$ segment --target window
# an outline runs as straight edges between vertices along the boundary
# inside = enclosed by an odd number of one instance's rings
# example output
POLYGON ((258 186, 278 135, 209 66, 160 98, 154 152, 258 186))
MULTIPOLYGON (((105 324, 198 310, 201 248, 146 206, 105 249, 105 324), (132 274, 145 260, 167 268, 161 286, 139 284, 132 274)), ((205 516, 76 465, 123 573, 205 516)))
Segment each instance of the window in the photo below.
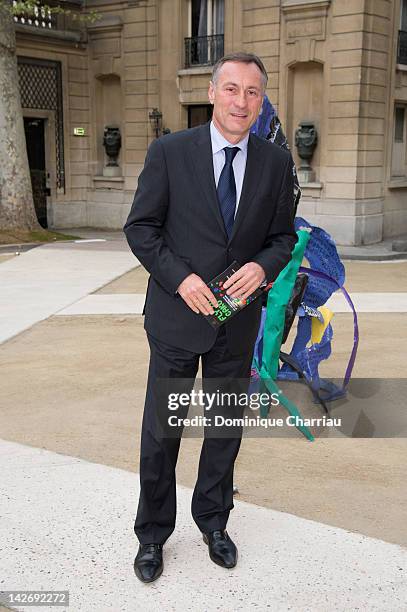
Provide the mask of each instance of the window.
POLYGON ((190 24, 191 28, 190 35, 192 37, 213 35, 220 34, 224 35, 224 0, 190 0, 190 11, 191 15, 190 24))
POLYGON ((396 105, 395 112, 395 127, 394 138, 395 142, 404 142, 404 132, 405 112, 405 108, 400 106, 398 108, 396 105))
POLYGON ((213 108, 211 104, 206 105, 192 105, 188 106, 188 128, 192 128, 206 123, 210 120, 212 116, 212 112, 213 108))
POLYGON ((224 45, 224 0, 189 0, 188 8, 189 10, 189 37, 185 39, 185 66, 188 67, 195 65, 212 65, 223 55, 224 45))
POLYGON ((402 64, 407 64, 407 0, 401 0, 400 26, 398 38, 397 63, 402 64))
POLYGON ((404 105, 396 104, 394 115, 394 131, 392 155, 392 177, 407 177, 406 158, 406 106, 404 105))
POLYGON ((401 5, 400 26, 400 30, 405 31, 407 31, 407 0, 401 0, 401 5))

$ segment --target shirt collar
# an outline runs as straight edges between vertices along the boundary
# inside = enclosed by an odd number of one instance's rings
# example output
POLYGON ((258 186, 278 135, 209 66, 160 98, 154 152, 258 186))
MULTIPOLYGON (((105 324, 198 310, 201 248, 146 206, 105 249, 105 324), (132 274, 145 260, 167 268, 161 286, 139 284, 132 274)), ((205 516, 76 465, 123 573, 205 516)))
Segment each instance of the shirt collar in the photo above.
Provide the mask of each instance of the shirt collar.
POLYGON ((211 120, 210 127, 211 141, 212 147, 212 151, 213 155, 222 150, 226 147, 236 147, 240 148, 243 152, 247 152, 248 141, 250 133, 247 136, 237 143, 233 144, 226 140, 216 127, 211 120))

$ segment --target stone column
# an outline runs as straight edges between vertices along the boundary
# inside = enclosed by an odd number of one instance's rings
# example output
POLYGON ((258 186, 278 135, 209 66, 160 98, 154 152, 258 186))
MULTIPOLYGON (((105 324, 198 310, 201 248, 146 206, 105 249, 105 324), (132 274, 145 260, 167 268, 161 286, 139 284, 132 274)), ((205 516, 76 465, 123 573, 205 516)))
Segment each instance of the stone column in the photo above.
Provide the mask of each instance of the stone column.
MULTIPOLYGON (((318 133, 318 144, 311 165, 316 172, 315 184, 304 184, 299 214, 330 232, 339 244, 348 245, 372 244, 382 240, 383 231, 384 177, 384 140, 386 117, 389 112, 386 93, 387 73, 391 66, 392 37, 391 4, 386 0, 282 0, 281 61, 280 65, 281 85, 279 92, 280 116, 286 126, 290 145, 294 142, 293 134, 299 119, 315 122, 318 133)), ((298 157, 294 150, 294 158, 298 164, 298 157)))

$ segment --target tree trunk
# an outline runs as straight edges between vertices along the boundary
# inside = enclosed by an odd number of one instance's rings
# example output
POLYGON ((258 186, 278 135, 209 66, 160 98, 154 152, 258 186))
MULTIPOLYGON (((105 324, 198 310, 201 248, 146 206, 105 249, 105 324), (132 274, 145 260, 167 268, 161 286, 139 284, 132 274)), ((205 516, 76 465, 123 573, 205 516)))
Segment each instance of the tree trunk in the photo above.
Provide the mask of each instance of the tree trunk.
POLYGON ((17 66, 15 31, 13 18, 6 5, 0 0, 0 226, 0 230, 15 229, 27 230, 38 229, 39 225, 34 208, 23 121, 20 99, 17 66))

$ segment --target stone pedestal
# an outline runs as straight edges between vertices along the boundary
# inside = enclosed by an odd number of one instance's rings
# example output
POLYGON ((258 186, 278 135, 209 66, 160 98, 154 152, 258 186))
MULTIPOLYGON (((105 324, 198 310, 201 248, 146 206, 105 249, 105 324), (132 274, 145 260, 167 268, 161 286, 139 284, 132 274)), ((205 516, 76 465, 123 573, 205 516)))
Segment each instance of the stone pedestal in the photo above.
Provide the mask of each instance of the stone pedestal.
POLYGON ((118 166, 107 166, 103 167, 103 176, 106 177, 121 177, 122 175, 121 168, 118 166))
POLYGON ((304 185, 310 183, 315 183, 316 179, 315 173, 312 169, 308 170, 304 169, 299 169, 297 173, 298 178, 300 185, 304 185))

